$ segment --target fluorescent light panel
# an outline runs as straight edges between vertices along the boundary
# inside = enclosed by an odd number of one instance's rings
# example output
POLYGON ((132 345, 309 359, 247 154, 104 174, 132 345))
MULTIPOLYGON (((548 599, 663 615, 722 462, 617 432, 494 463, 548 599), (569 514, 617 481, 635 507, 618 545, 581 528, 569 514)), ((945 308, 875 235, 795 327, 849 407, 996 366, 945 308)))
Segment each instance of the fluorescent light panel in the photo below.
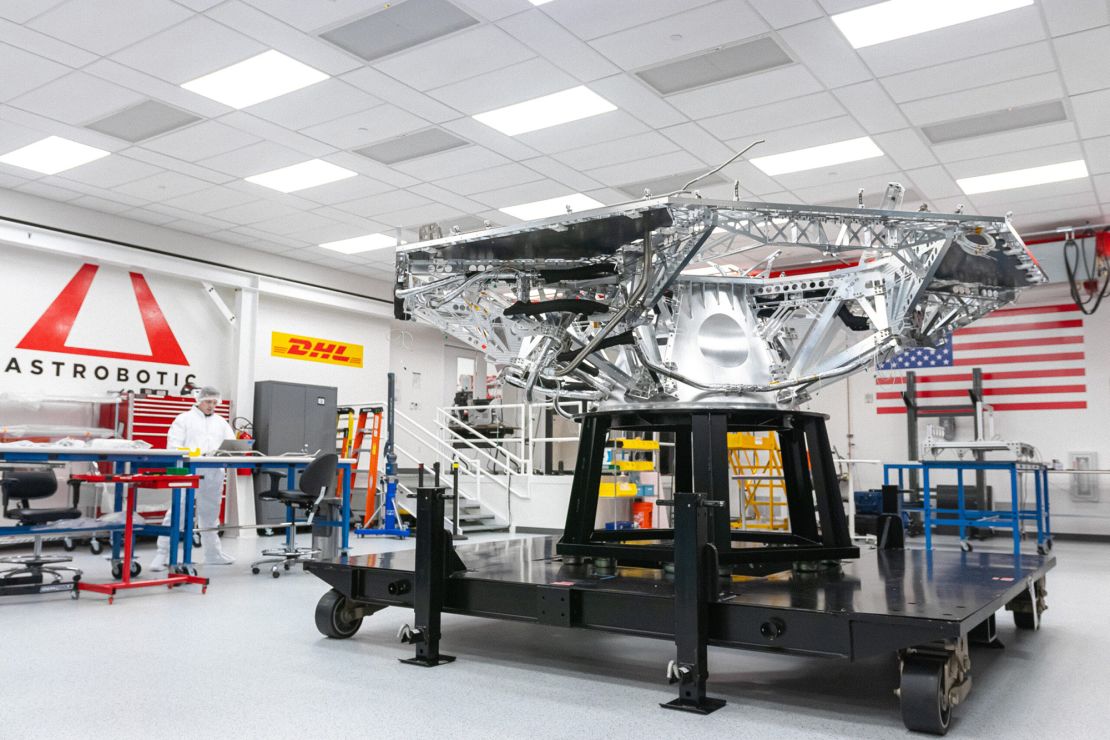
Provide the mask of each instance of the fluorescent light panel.
POLYGON ((616 110, 614 105, 584 86, 580 86, 473 116, 474 119, 507 135, 513 136, 578 120, 616 110))
POLYGON ((883 156, 883 153, 870 137, 859 138, 751 159, 751 163, 768 175, 773 176, 814 169, 839 164, 883 156))
POLYGON ((182 84, 183 88, 237 109, 244 108, 303 88, 326 79, 328 75, 291 58, 275 50, 269 50, 241 62, 182 84))
POLYGON ((1074 160, 1061 163, 967 178, 957 179, 957 183, 964 192, 969 195, 1020 188, 1084 178, 1088 176, 1088 171, 1084 160, 1074 160))
POLYGON ((318 245, 322 248, 346 254, 356 254, 364 252, 394 247, 399 243, 395 238, 380 233, 366 235, 340 240, 322 243, 318 245))
POLYGON ((78 143, 61 137, 51 136, 0 156, 0 162, 48 175, 59 173, 110 155, 108 151, 78 143))
POLYGON ((356 176, 355 172, 318 159, 314 159, 305 162, 252 176, 245 178, 246 181, 286 193, 297 191, 356 176))
POLYGON ((501 211, 512 216, 525 221, 540 219, 558 215, 566 215, 568 206, 572 212, 589 210, 595 208, 603 207, 604 204, 588 196, 577 193, 550 199, 501 208, 501 211))
POLYGON ((919 0, 889 0, 831 16, 834 22, 854 48, 862 48, 943 28, 952 26, 1031 5, 1034 0, 930 0, 926 2, 919 0))
POLYGON ((530 0, 531 3, 535 6, 540 6, 548 3, 552 1, 553 0, 530 0))

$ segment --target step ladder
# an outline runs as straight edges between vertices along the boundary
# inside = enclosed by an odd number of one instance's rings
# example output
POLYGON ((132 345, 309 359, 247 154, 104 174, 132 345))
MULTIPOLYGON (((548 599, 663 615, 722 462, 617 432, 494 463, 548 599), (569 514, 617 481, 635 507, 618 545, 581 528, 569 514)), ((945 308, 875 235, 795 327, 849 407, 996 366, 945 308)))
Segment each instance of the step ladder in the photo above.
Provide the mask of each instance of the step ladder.
MULTIPOLYGON (((355 458, 355 463, 352 467, 350 484, 352 499, 358 489, 357 482, 361 470, 363 457, 368 455, 363 526, 368 525, 376 510, 383 406, 367 406, 359 408, 342 408, 338 410, 339 418, 337 433, 337 447, 341 458, 355 458), (365 445, 367 431, 370 435, 370 443, 368 449, 365 445), (342 424, 345 417, 346 425, 342 424)), ((338 475, 336 490, 340 490, 342 483, 342 471, 338 475)))
POLYGON ((733 478, 737 480, 740 498, 739 518, 731 523, 733 528, 744 530, 766 530, 789 531, 789 521, 781 454, 777 434, 773 432, 730 432, 728 436, 728 457, 733 478))

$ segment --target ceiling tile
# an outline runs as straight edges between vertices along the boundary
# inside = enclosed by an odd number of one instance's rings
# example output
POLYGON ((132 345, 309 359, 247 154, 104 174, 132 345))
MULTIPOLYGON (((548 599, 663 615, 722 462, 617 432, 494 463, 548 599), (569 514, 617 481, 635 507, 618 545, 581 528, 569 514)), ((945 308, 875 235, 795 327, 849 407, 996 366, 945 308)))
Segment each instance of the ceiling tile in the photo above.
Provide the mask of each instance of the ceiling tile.
POLYGON ((633 69, 683 57, 755 36, 770 30, 764 21, 742 0, 719 0, 711 4, 695 8, 685 8, 677 15, 592 39, 591 45, 622 68, 633 69))
POLYGON ((1022 151, 1000 154, 950 163, 946 168, 955 179, 963 178, 1029 168, 1081 159, 1083 155, 1081 147, 1077 142, 1052 146, 1026 149, 1022 151))
POLYGON ((1101 220, 1099 209, 1095 207, 1069 209, 1062 211, 1052 211, 1044 213, 1036 213, 1024 214, 1019 217, 1015 215, 1014 223, 1020 232, 1028 232, 1046 230, 1064 226, 1081 225, 1101 220))
POLYGON ((198 162, 202 166, 242 178, 302 162, 307 159, 304 154, 267 141, 261 141, 254 144, 212 157, 203 159, 198 162))
POLYGON ((588 87, 622 110, 638 119, 649 126, 660 127, 686 122, 687 118, 666 100, 662 98, 642 81, 629 74, 619 74, 592 82, 588 87))
POLYGON ((967 197, 962 192, 954 180, 942 166, 933 166, 919 169, 909 170, 906 173, 918 192, 930 203, 938 199, 952 197, 958 198, 962 202, 967 202, 967 197))
POLYGON ((661 133, 681 148, 689 152, 703 161, 723 163, 735 154, 718 139, 707 131, 701 125, 694 123, 687 123, 662 129, 661 133))
POLYGON ((195 11, 202 12, 224 1, 222 0, 174 0, 177 2, 195 11))
POLYGON ((824 90, 824 86, 802 65, 795 65, 748 77, 721 83, 700 89, 668 96, 667 101, 680 111, 696 120, 733 111, 744 110, 824 90))
MULTIPOLYGON (((210 212, 206 215, 222 220, 238 224, 249 224, 282 216, 288 214, 289 210, 282 204, 269 199, 263 199, 249 203, 241 204, 210 212)), ((243 233, 250 233, 241 227, 234 230, 243 233)))
POLYGON ((507 158, 483 146, 470 146, 399 163, 393 167, 398 170, 418 179, 430 181, 479 169, 484 169, 507 163, 507 158))
MULTIPOLYGON (((491 208, 495 209, 569 195, 570 193, 564 185, 548 180, 542 180, 510 188, 501 188, 474 195, 474 200, 486 204, 491 208)), ((492 216, 486 216, 507 224, 510 220, 506 213, 492 216)))
POLYGON ((858 53, 877 76, 885 76, 962 59, 972 50, 981 54, 1045 40, 1046 34, 1037 6, 1033 5, 972 21, 860 49, 858 53))
POLYGON ((584 141, 601 142, 613 140, 649 130, 647 126, 623 111, 618 110, 553 127, 524 134, 516 137, 521 143, 547 154, 566 150, 578 146, 584 141))
POLYGON ((327 205, 345 202, 395 190, 395 186, 364 176, 348 178, 305 190, 298 193, 301 197, 314 202, 327 205))
POLYGON ((61 202, 66 202, 82 196, 82 193, 70 189, 39 181, 20 184, 15 183, 19 181, 13 181, 11 184, 16 190, 40 197, 61 202))
POLYGON ((302 129, 303 134, 340 149, 352 149, 395 136, 424 128, 429 125, 428 121, 391 104, 387 103, 370 109, 347 115, 331 121, 302 129))
POLYGON ((123 156, 118 155, 103 158, 61 173, 57 177, 61 186, 66 186, 61 180, 74 181, 102 188, 111 188, 160 173, 160 168, 123 156))
POLYGON ((460 136, 473 142, 484 146, 510 159, 518 161, 540 155, 536 149, 521 142, 518 138, 505 135, 471 118, 467 117, 444 123, 442 127, 460 136))
POLYGON ((450 192, 436 185, 427 182, 412 186, 409 191, 427 198, 432 201, 449 206, 463 213, 476 213, 485 209, 484 205, 465 197, 450 192))
POLYGON ((900 107, 912 123, 919 126, 978 114, 1003 110, 1007 108, 1058 99, 1064 95, 1057 73, 1051 73, 1024 79, 1009 81, 970 90, 904 103, 900 107))
POLYGON ((843 106, 830 93, 821 92, 794 99, 764 105, 756 109, 740 111, 702 119, 701 124, 707 131, 721 139, 736 139, 744 136, 848 115, 843 106))
POLYGON ((334 208, 365 217, 376 218, 378 214, 394 212, 431 204, 432 200, 405 190, 395 190, 390 192, 365 198, 358 199, 335 205, 334 208))
POLYGON ((1103 136, 1110 134, 1110 89, 1071 97, 1071 101, 1080 135, 1085 139, 1103 136))
MULTIPOLYGON (((795 191, 803 188, 833 186, 839 183, 844 183, 857 189, 860 182, 877 181, 888 182, 899 167, 889 158, 884 156, 799 172, 779 175, 774 178, 788 190, 795 191)), ((870 195, 873 199, 877 194, 870 195)))
POLYGON ((1102 174, 1094 176, 1093 181, 1100 201, 1103 205, 1110 204, 1110 174, 1102 174))
POLYGON ((219 155, 261 141, 258 137, 215 121, 208 120, 179 131, 173 132, 144 143, 143 147, 185 160, 199 160, 219 155))
POLYGON ((128 210, 132 208, 133 204, 98 197, 89 195, 84 195, 74 200, 69 201, 69 204, 102 213, 120 213, 128 210))
POLYGON ((128 219, 156 225, 162 225, 177 220, 174 216, 168 215, 144 208, 133 208, 123 213, 128 219))
POLYGON ((878 82, 870 80, 857 84, 838 88, 832 92, 843 105, 863 126, 867 131, 874 134, 904 128, 908 123, 897 105, 892 102, 888 94, 878 82))
POLYGON ((330 0, 326 3, 307 3, 302 0, 245 0, 250 4, 292 26, 308 32, 312 32, 366 15, 368 7, 385 8, 385 4, 372 5, 363 0, 330 0))
POLYGON ((737 151, 750 144, 753 138, 764 138, 766 142, 750 153, 749 157, 764 156, 861 137, 867 134, 855 120, 848 116, 841 116, 820 121, 787 127, 772 126, 762 131, 754 132, 738 138, 726 140, 725 143, 737 151))
POLYGON ((403 188, 417 183, 417 180, 391 167, 375 161, 360 154, 349 152, 337 152, 326 157, 327 161, 359 173, 397 188, 403 188))
POLYGON ((253 195, 226 187, 210 187, 199 191, 164 200, 163 205, 174 207, 186 211, 199 214, 206 214, 211 212, 249 203, 255 200, 253 195))
POLYGON ((510 67, 484 74, 429 91, 429 95, 468 115, 473 115, 578 86, 578 81, 546 60, 538 57, 521 62, 510 67))
POLYGON ((687 152, 677 151, 671 153, 614 165, 588 169, 587 174, 605 185, 617 187, 630 183, 664 177, 682 172, 707 169, 705 164, 687 152))
POLYGON ((197 216, 192 218, 173 221, 164 224, 166 228, 193 234, 206 236, 217 232, 221 232, 228 228, 229 224, 222 222, 197 216))
POLYGON ((875 135, 873 139, 883 152, 902 169, 914 169, 934 165, 937 161, 930 148, 917 131, 913 129, 904 129, 875 135))
POLYGON ((419 225, 454 219, 467 215, 465 213, 453 208, 437 203, 431 203, 426 205, 404 210, 385 213, 377 215, 374 218, 396 228, 400 228, 409 225, 419 225))
POLYGON ((955 61, 884 77, 881 82, 897 103, 937 96, 1051 72, 1057 68, 1051 45, 1047 42, 1038 42, 1000 51, 962 58, 955 61))
POLYGON ((1011 210, 1015 213, 1039 213, 1076 207, 1087 207, 1097 205, 1097 200, 1090 179, 1082 179, 1027 187, 970 196, 976 207, 984 211, 1003 212, 1011 210))
POLYGON ((356 113, 365 111, 379 105, 382 101, 340 80, 330 79, 250 107, 250 114, 294 130, 298 130, 356 113))
POLYGON ((80 125, 144 100, 141 95, 93 76, 80 72, 74 72, 58 79, 10 101, 13 106, 69 124, 80 125))
POLYGON ((274 218, 253 223, 252 227, 259 230, 285 236, 295 233, 306 233, 313 229, 334 226, 334 221, 324 216, 310 212, 293 212, 274 218))
POLYGON ((514 15, 499 22, 499 26, 519 41, 548 59, 579 80, 586 82, 619 72, 619 68, 578 37, 553 20, 540 7, 532 10, 514 15))
MULTIPOLYGON (((337 75, 361 66, 361 62, 346 53, 292 28, 259 9, 238 0, 228 0, 208 11, 207 15, 213 19, 303 63, 329 75, 337 75)), ((320 3, 311 3, 319 9, 320 3)))
POLYGON ((535 56, 532 51, 495 26, 483 25, 454 34, 446 38, 425 44, 415 49, 398 53, 374 64, 379 70, 421 91, 425 91, 518 63, 535 56), (496 49, 495 55, 488 52, 492 49, 496 49))
POLYGON ((595 0, 559 0, 540 7, 542 11, 582 39, 592 39, 668 17, 680 12, 686 12, 707 4, 713 0, 686 0, 679 6, 672 0, 610 0, 600 3, 595 0))
POLYGON ((1110 173, 1110 136, 1100 138, 1090 139, 1083 142, 1083 148, 1086 153, 1086 160, 1090 173, 1095 174, 1110 173))
POLYGON ((192 14, 188 10, 169 0, 114 0, 108 3, 101 0, 70 0, 27 23, 31 28, 101 55, 106 55, 168 27, 186 20, 192 14))
POLYGON ((1110 5, 1103 0, 1037 0, 1045 15, 1051 36, 1059 36, 1103 25, 1110 24, 1110 5))
POLYGON ((831 88, 871 79, 871 75, 857 53, 828 18, 822 18, 781 30, 780 34, 795 57, 805 64, 821 81, 831 88))
POLYGON ((149 201, 160 201, 208 188, 210 184, 204 181, 174 172, 164 172, 123 185, 114 188, 119 192, 149 201))
POLYGON ((336 147, 320 141, 304 133, 291 131, 278 124, 257 117, 245 111, 236 111, 220 117, 220 122, 258 137, 264 141, 279 145, 311 157, 322 157, 335 151, 336 147))
POLYGON ((60 4, 63 0, 5 0, 0 6, 0 17, 18 23, 22 24, 60 4))
POLYGON ((162 153, 153 151, 140 147, 132 147, 123 151, 128 156, 147 163, 152 164, 167 170, 179 172, 205 181, 214 184, 223 184, 233 181, 235 177, 209 168, 181 160, 162 153))
POLYGON ((552 157, 540 157, 522 161, 523 164, 552 180, 562 184, 574 191, 581 192, 600 187, 601 183, 584 174, 578 169, 566 165, 552 157))
POLYGON ((510 163, 482 171, 478 171, 452 177, 437 179, 436 185, 462 195, 469 195, 498 188, 516 185, 543 179, 542 175, 527 167, 520 164, 510 163))
POLYGON ((83 68, 83 71, 107 81, 142 94, 146 97, 204 117, 215 117, 227 111, 227 107, 215 101, 195 94, 175 84, 120 63, 109 58, 103 58, 83 68))
POLYGON ((1070 120, 1062 122, 977 137, 932 145, 932 150, 941 162, 952 162, 997 154, 1020 151, 1043 146, 1077 141, 1075 126, 1070 120))
POLYGON ((375 96, 426 120, 437 123, 460 117, 460 112, 372 68, 367 66, 341 76, 340 79, 375 96))
POLYGON ((1110 47, 1110 25, 1056 39, 1053 43, 1059 61, 1061 73, 1069 93, 1076 94, 1110 87, 1110 66, 1107 61, 1107 51, 1110 47))
POLYGON ((71 67, 80 67, 96 61, 97 55, 34 30, 27 26, 6 20, 0 19, 0 37, 8 44, 71 67))
POLYGON ((6 44, 0 44, 0 101, 9 100, 44 84, 63 76, 71 71, 69 68, 45 58, 6 44))
POLYGON ((555 159, 580 171, 639 160, 649 156, 659 156, 677 151, 679 147, 670 139, 653 131, 607 142, 595 143, 561 152, 555 155, 555 159))
POLYGON ((259 54, 268 49, 265 45, 204 16, 195 16, 183 23, 112 55, 112 60, 178 85, 259 54))
POLYGON ((747 0, 773 28, 779 29, 801 23, 818 18, 823 15, 823 11, 814 0, 791 0, 787 3, 780 0, 747 0))

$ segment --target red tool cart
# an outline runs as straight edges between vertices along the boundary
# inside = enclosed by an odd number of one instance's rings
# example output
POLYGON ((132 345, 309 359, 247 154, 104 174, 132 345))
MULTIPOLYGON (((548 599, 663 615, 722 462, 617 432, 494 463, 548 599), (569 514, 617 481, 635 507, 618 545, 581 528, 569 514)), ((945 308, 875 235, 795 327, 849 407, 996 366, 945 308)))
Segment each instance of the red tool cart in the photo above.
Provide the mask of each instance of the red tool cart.
POLYGON ((186 584, 198 584, 202 586, 202 593, 206 592, 209 579, 187 571, 183 565, 178 572, 169 574, 162 578, 137 580, 132 580, 131 566, 134 541, 134 519, 137 488, 148 489, 195 489, 199 484, 199 476, 152 473, 136 474, 103 474, 75 475, 72 479, 95 483, 122 484, 127 490, 125 513, 124 546, 123 558, 119 566, 113 566, 113 575, 121 580, 107 583, 92 583, 80 581, 77 588, 81 591, 90 591, 108 595, 108 604, 113 603, 116 592, 122 590, 158 586, 173 587, 186 584))

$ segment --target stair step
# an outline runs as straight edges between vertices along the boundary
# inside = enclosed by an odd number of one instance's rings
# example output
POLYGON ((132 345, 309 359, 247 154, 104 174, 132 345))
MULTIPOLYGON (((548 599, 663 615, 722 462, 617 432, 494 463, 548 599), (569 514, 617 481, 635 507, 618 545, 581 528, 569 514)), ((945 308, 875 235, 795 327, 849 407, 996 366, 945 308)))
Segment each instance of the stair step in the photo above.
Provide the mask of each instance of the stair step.
POLYGON ((464 516, 460 515, 459 520, 460 522, 475 521, 488 520, 492 520, 496 518, 493 514, 479 514, 477 515, 472 515, 464 516))
POLYGON ((491 524, 489 525, 467 526, 460 525, 460 529, 465 533, 484 531, 507 531, 510 527, 505 524, 491 524))

